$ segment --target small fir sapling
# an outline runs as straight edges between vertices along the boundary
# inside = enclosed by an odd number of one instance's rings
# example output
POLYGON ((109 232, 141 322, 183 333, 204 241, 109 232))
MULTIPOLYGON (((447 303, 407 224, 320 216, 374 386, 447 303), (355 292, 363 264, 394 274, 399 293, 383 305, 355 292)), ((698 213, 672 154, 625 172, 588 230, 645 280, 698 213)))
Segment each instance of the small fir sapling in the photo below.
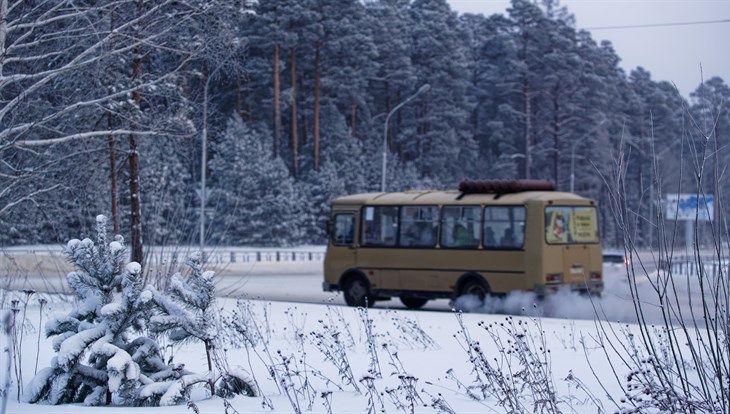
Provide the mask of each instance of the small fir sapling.
MULTIPOLYGON (((208 370, 207 377, 203 381, 207 382, 212 396, 216 394, 214 363, 217 348, 218 323, 215 305, 215 297, 213 277, 215 272, 202 270, 202 254, 198 252, 188 258, 187 263, 192 273, 186 278, 180 272, 173 275, 166 293, 162 294, 150 287, 152 294, 156 314, 151 317, 149 325, 151 331, 158 334, 166 334, 173 344, 201 341, 205 347, 208 370)), ((220 378, 222 396, 237 394, 254 395, 254 388, 248 382, 247 376, 237 371, 226 370, 220 378)), ((179 402, 184 401, 181 393, 179 402)))
POLYGON ((198 252, 188 258, 187 263, 193 272, 187 279, 179 272, 172 276, 167 292, 161 294, 155 291, 153 297, 158 313, 150 319, 150 328, 152 332, 159 334, 167 334, 172 344, 185 343, 198 340, 204 343, 209 373, 208 383, 210 388, 211 394, 215 394, 213 363, 212 355, 216 333, 216 328, 214 309, 214 291, 213 278, 214 272, 210 271, 202 272, 202 254, 198 252))
POLYGON ((80 403, 93 406, 114 404, 125 405, 153 405, 159 403, 159 398, 145 395, 140 391, 155 384, 165 384, 182 376, 182 371, 166 364, 161 360, 158 346, 155 341, 140 334, 145 327, 151 305, 151 293, 141 290, 141 266, 134 261, 124 266, 126 253, 122 237, 117 235, 113 242, 107 242, 106 231, 107 218, 100 214, 96 219, 97 240, 69 240, 65 252, 76 269, 67 275, 67 280, 77 299, 77 305, 69 314, 52 318, 45 326, 46 336, 54 337, 53 344, 56 355, 51 362, 51 366, 40 370, 25 389, 24 400, 31 403, 63 404, 80 403))

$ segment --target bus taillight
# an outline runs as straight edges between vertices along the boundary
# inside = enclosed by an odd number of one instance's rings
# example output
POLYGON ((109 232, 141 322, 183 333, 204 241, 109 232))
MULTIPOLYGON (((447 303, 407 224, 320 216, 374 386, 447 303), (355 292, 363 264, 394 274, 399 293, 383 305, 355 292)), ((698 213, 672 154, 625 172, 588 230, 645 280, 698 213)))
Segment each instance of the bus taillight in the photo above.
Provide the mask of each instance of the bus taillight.
POLYGON ((553 274, 547 274, 545 279, 545 283, 548 284, 558 284, 562 283, 563 277, 562 273, 555 273, 553 274))
POLYGON ((591 272, 590 274, 591 290, 595 292, 596 291, 600 292, 604 289, 604 285, 602 279, 602 273, 598 272, 591 272))

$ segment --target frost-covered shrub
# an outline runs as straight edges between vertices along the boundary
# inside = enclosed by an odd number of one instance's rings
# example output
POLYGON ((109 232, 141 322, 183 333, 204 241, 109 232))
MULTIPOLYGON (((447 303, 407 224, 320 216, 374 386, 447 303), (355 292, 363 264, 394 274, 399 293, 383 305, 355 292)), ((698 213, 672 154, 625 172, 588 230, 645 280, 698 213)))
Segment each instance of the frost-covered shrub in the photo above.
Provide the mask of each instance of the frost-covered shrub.
MULTIPOLYGON (((188 262, 194 272, 187 280, 180 274, 174 275, 168 292, 160 293, 151 287, 142 288, 142 268, 136 261, 123 265, 127 253, 120 235, 107 244, 105 215, 96 217, 97 240, 70 240, 66 247, 66 253, 76 269, 66 277, 77 298, 77 307, 67 315, 58 316, 46 323, 46 335, 52 338, 56 354, 49 367, 40 371, 26 388, 24 398, 25 402, 56 404, 81 403, 88 405, 173 405, 189 400, 191 388, 197 384, 209 383, 213 392, 215 380, 211 361, 218 329, 213 309, 214 299, 213 272, 203 272, 200 255, 193 256, 188 262), (164 363, 157 340, 145 335, 147 331, 157 334, 165 334, 174 343, 198 340, 204 342, 208 358, 209 372, 200 375, 185 370, 182 364, 164 363)), ((252 394, 252 389, 247 383, 244 375, 225 373, 220 380, 226 394, 252 394)))
POLYGON ((187 263, 192 273, 186 277, 179 273, 173 275, 167 291, 163 295, 150 287, 153 298, 155 315, 150 318, 149 327, 152 333, 166 335, 172 344, 199 342, 204 345, 209 372, 205 375, 198 378, 198 382, 207 381, 211 394, 228 397, 234 394, 254 396, 255 392, 245 373, 228 369, 228 364, 221 358, 216 357, 219 346, 219 323, 215 307, 214 272, 202 270, 202 254, 198 252, 188 258, 187 263), (221 374, 216 378, 215 369, 216 365, 221 374))
POLYGON ((223 398, 230 398, 239 395, 243 395, 253 397, 257 395, 255 389, 252 385, 253 382, 250 378, 247 373, 241 370, 232 370, 223 375, 218 382, 216 393, 219 396, 223 398))
POLYGON ((80 403, 93 406, 110 404, 131 405, 155 404, 160 400, 141 393, 142 389, 155 384, 167 384, 183 377, 186 373, 178 367, 167 365, 161 360, 158 344, 140 333, 146 325, 152 303, 152 293, 141 289, 141 266, 135 262, 124 265, 126 252, 121 235, 108 244, 106 233, 107 218, 100 214, 96 219, 97 239, 71 240, 66 247, 66 253, 76 269, 67 276, 68 283, 77 298, 77 307, 67 315, 57 316, 46 324, 46 336, 54 337, 53 346, 56 353, 49 367, 41 370, 26 388, 24 398, 26 402, 55 404, 80 403))
POLYGON ((213 354, 217 332, 216 315, 213 308, 215 296, 213 280, 214 272, 202 270, 202 256, 199 252, 188 258, 187 263, 191 268, 192 272, 187 279, 180 273, 173 274, 167 293, 162 294, 150 288, 153 293, 156 314, 150 320, 150 331, 159 334, 166 334, 172 343, 184 343, 194 341, 201 341, 205 347, 209 372, 208 380, 212 394, 215 393, 213 373, 213 354))

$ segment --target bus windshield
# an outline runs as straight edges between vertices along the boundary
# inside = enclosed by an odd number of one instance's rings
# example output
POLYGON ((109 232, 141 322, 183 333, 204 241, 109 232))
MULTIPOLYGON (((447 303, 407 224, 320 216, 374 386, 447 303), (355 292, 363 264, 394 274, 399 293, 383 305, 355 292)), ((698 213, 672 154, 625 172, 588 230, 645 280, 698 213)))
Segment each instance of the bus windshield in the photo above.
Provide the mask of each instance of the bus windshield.
POLYGON ((595 207, 577 206, 545 206, 545 236, 547 244, 573 244, 594 243, 598 242, 597 219, 595 207))

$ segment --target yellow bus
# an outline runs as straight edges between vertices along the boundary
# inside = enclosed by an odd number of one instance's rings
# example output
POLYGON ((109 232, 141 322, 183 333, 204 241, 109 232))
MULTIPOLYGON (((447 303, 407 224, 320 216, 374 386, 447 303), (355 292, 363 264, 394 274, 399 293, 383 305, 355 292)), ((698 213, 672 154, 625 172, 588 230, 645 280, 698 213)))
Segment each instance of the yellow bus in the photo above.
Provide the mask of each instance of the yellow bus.
POLYGON ((603 290, 602 267, 602 250, 598 233, 597 205, 595 201, 570 193, 556 191, 553 182, 538 180, 485 180, 461 182, 457 191, 417 191, 358 194, 333 199, 328 229, 328 243, 324 264, 323 291, 342 291, 349 306, 368 306, 377 301, 398 297, 407 308, 418 309, 432 299, 455 299, 463 295, 473 295, 482 301, 489 295, 503 295, 515 291, 531 291, 542 297, 563 287, 595 295, 603 290))

